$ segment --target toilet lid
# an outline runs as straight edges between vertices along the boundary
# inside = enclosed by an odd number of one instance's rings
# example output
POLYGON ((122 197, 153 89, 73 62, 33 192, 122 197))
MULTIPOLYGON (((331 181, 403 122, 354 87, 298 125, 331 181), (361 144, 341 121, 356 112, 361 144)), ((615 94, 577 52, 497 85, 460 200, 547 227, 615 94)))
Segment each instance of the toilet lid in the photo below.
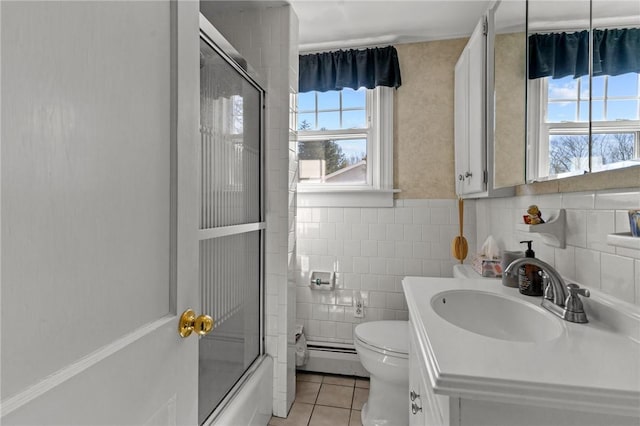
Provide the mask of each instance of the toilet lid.
POLYGON ((408 354, 408 321, 372 321, 360 324, 355 328, 354 333, 356 338, 370 346, 384 350, 405 354, 408 354))

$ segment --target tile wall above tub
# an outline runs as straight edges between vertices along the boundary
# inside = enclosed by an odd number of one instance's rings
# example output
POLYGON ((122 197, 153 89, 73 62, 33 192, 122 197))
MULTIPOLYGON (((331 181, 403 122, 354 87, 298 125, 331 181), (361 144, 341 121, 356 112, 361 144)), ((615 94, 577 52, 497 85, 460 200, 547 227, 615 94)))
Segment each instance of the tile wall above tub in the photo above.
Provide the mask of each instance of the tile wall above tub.
MULTIPOLYGON (((297 212, 296 313, 298 323, 303 324, 307 340, 352 344, 353 340, 353 327, 359 322, 388 319, 407 320, 407 308, 400 282, 404 276, 452 276, 452 268, 455 262, 451 255, 451 242, 458 233, 457 201, 448 199, 416 200, 396 200, 393 208, 298 208, 297 212), (312 291, 309 286, 310 271, 336 271, 336 285, 334 291, 312 291), (354 294, 361 293, 365 305, 364 318, 354 318, 354 294)), ((471 249, 476 246, 475 201, 466 201, 465 206, 464 233, 471 249)))

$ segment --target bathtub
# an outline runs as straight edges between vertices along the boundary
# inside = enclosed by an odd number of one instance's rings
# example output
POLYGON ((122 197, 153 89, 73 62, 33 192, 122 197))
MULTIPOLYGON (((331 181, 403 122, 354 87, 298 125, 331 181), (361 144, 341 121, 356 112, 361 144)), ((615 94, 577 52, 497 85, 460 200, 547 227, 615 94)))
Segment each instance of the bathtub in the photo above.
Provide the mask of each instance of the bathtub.
POLYGON ((221 426, 266 426, 270 420, 272 414, 273 400, 273 359, 267 355, 263 355, 253 365, 225 398, 220 405, 204 423, 204 425, 221 426))

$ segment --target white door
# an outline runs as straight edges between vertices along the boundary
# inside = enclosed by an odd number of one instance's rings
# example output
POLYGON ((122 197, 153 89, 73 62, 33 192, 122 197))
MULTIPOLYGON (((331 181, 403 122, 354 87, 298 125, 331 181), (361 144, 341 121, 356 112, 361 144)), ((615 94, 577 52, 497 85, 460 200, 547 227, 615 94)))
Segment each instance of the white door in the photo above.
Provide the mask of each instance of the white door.
POLYGON ((1 2, 1 325, 1 424, 161 425, 197 423, 198 337, 180 338, 177 332, 179 315, 187 308, 198 308, 198 225, 196 164, 198 136, 198 2, 155 1, 147 2, 1 2))

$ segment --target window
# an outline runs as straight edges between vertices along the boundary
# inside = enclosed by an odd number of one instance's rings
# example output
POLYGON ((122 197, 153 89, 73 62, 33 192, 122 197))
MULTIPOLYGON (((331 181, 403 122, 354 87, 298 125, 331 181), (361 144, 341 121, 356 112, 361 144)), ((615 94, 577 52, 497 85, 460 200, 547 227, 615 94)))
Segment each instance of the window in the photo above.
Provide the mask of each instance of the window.
POLYGON ((307 92, 298 94, 298 114, 297 119, 298 141, 298 204, 310 206, 325 205, 346 206, 351 204, 359 206, 364 204, 379 206, 392 204, 392 89, 384 87, 369 90, 364 88, 322 92, 307 92))
POLYGON ((591 95, 591 171, 605 170, 627 164, 640 156, 640 74, 628 73, 616 76, 605 75, 593 77, 591 94, 589 88, 589 77, 585 76, 575 79, 571 76, 555 79, 548 77, 530 81, 530 93, 540 99, 540 120, 530 121, 541 123, 540 128, 533 130, 538 132, 538 150, 537 170, 538 176, 561 176, 584 173, 589 170, 589 99, 591 95))
POLYGON ((370 137, 370 126, 367 112, 367 89, 345 89, 341 91, 315 92, 308 92, 299 95, 298 104, 299 111, 298 120, 299 139, 298 144, 299 182, 331 184, 352 184, 359 185, 368 183, 367 168, 367 141, 370 137))

